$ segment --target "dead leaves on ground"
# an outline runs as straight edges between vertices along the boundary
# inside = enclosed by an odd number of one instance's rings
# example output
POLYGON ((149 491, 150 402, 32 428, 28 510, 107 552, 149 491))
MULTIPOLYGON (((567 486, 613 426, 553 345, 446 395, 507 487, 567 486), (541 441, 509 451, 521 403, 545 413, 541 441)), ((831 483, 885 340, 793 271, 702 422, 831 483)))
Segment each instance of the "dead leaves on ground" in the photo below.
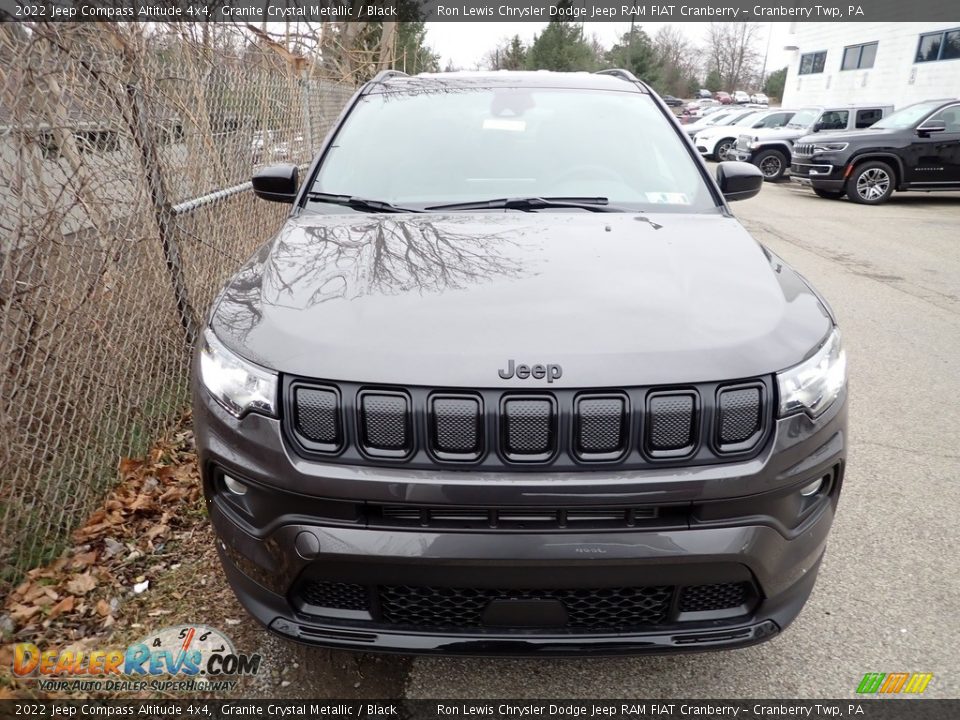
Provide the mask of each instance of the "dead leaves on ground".
POLYGON ((144 459, 123 458, 119 464, 119 483, 83 526, 73 534, 74 546, 46 567, 33 569, 5 601, 4 612, 12 620, 14 641, 41 642, 51 649, 89 638, 113 626, 118 610, 134 597, 133 584, 162 571, 179 560, 169 545, 192 531, 192 527, 201 517, 199 510, 201 506, 201 489, 194 451, 192 431, 185 427, 167 441, 155 445, 144 459))

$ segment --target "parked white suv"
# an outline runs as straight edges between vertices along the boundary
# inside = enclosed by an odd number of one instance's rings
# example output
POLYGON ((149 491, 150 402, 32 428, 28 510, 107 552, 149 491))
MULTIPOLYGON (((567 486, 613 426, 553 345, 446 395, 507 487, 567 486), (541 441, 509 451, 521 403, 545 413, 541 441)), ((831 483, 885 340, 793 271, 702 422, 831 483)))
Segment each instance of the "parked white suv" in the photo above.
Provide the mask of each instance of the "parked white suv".
POLYGON ((705 128, 697 133, 694 138, 694 142, 699 152, 707 158, 719 161, 726 160, 728 151, 734 146, 740 133, 754 129, 781 128, 792 119, 797 110, 776 109, 778 110, 754 110, 738 117, 731 123, 719 123, 705 128))

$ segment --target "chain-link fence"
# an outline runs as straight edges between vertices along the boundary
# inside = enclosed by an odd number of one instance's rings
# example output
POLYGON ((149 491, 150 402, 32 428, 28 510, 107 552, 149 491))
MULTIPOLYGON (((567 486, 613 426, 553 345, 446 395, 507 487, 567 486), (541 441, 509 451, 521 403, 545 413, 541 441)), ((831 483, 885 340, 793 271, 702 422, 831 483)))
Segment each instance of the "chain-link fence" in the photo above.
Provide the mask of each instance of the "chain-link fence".
POLYGON ((274 162, 307 163, 354 88, 319 79, 308 64, 233 26, 66 24, 7 24, 0 25, 0 363, 0 592, 26 570, 56 554, 114 481, 119 457, 141 453, 187 405, 189 347, 209 302, 226 277, 280 226, 285 206, 255 200, 248 179, 256 165, 274 162))

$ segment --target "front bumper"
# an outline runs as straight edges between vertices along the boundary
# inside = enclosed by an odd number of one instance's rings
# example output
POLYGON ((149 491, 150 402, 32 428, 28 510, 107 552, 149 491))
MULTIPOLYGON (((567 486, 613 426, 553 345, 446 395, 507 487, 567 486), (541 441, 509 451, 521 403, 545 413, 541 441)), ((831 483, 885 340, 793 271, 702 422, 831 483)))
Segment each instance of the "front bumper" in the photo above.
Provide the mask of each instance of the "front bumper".
POLYGON ((746 150, 737 146, 735 146, 727 152, 728 159, 744 162, 752 162, 753 158, 753 150, 746 150))
POLYGON ((842 485, 846 427, 845 396, 815 422, 802 415, 778 421, 770 443, 758 457, 730 464, 630 472, 609 471, 511 474, 426 471, 335 465, 304 460, 289 451, 276 420, 252 414, 237 422, 201 391, 195 393, 194 416, 206 497, 225 573, 241 604, 263 625, 292 640, 332 647, 387 652, 513 655, 659 653, 739 647, 771 638, 793 621, 813 588, 842 485), (532 510, 544 507, 658 506, 658 517, 636 526, 587 529, 448 525, 427 523, 407 525, 386 518, 383 507, 461 509, 493 506, 532 510), (456 627, 391 621, 382 607, 384 589, 462 588, 465 593, 500 593, 519 609, 516 621, 456 627), (536 614, 559 609, 549 597, 558 587, 575 592, 654 586, 668 588, 667 610, 657 621, 617 627, 567 627, 561 619, 540 623, 536 614), (741 606, 692 614, 678 608, 685 588, 734 584, 748 588, 741 606), (369 604, 342 608, 320 607, 304 599, 302 589, 307 582, 331 583, 338 588, 359 588, 369 604), (802 501, 798 490, 820 477, 829 478, 822 493, 802 501), (248 486, 247 495, 233 496, 222 485, 224 471, 248 486))
POLYGON ((805 186, 826 190, 842 190, 846 181, 843 175, 844 165, 836 165, 811 158, 793 159, 790 170, 790 176, 792 181, 805 186))

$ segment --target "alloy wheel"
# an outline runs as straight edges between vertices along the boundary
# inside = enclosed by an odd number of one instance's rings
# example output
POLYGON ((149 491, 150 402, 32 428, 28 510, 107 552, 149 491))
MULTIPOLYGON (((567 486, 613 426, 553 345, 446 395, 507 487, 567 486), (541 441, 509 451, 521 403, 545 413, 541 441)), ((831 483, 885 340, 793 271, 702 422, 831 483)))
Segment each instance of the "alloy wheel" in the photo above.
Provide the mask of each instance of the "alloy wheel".
POLYGON ((770 155, 762 160, 760 167, 762 174, 766 177, 775 177, 780 174, 782 167, 782 163, 779 157, 775 155, 770 155))
POLYGON ((877 200, 881 198, 888 192, 891 180, 889 174, 883 169, 874 167, 866 170, 857 178, 856 187, 858 195, 866 200, 871 201, 877 200))

